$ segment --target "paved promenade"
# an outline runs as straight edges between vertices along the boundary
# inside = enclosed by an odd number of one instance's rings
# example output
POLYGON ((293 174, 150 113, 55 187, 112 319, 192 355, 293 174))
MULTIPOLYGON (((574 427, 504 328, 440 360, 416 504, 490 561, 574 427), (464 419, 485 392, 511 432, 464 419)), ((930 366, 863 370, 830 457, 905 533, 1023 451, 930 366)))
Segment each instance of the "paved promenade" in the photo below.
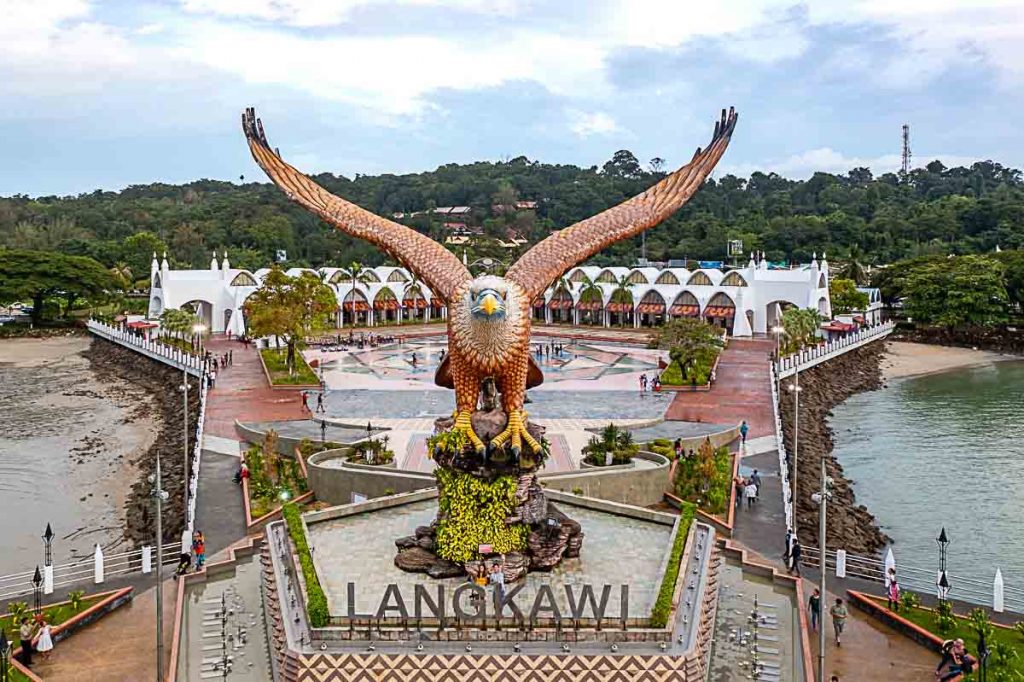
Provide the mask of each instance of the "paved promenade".
POLYGON ((720 358, 716 374, 716 381, 711 390, 706 392, 678 392, 666 414, 666 419, 694 422, 705 422, 723 424, 735 424, 745 419, 750 425, 750 438, 772 435, 774 431, 769 368, 769 358, 775 343, 767 339, 737 339, 733 338, 720 358))

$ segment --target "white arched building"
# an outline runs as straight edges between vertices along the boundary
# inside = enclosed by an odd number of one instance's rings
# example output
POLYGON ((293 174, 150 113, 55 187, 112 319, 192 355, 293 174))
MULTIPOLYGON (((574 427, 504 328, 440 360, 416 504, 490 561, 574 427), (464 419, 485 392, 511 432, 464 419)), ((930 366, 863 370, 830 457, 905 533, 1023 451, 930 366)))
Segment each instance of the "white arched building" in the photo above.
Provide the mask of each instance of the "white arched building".
MULTIPOLYGON (((585 325, 642 327, 655 325, 674 317, 700 317, 729 330, 734 337, 768 333, 780 320, 783 309, 791 307, 816 308, 826 320, 832 318, 828 291, 829 269, 824 255, 807 265, 786 269, 770 269, 765 259, 752 257, 745 268, 729 269, 642 268, 581 266, 572 269, 532 303, 534 320, 585 325)), ((319 270, 292 268, 286 273, 295 277, 305 270, 323 279, 335 292, 338 302, 337 327, 355 323, 367 326, 447 319, 447 310, 443 301, 402 267, 379 266, 352 272, 346 268, 326 267, 319 270)), ((270 269, 252 271, 230 268, 226 252, 219 263, 215 252, 208 270, 169 270, 166 253, 159 264, 153 254, 149 319, 157 319, 166 308, 192 307, 214 334, 229 331, 236 335, 245 334, 243 303, 258 287, 270 269)))

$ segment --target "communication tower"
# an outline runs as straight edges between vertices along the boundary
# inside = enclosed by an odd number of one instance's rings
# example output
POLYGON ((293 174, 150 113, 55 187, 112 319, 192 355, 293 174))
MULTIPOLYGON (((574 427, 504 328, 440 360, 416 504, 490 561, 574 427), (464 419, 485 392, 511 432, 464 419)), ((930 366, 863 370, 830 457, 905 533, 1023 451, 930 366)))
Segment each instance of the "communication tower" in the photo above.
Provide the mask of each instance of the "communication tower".
POLYGON ((905 123, 902 127, 902 173, 905 177, 909 173, 911 166, 911 152, 909 138, 909 125, 905 123))

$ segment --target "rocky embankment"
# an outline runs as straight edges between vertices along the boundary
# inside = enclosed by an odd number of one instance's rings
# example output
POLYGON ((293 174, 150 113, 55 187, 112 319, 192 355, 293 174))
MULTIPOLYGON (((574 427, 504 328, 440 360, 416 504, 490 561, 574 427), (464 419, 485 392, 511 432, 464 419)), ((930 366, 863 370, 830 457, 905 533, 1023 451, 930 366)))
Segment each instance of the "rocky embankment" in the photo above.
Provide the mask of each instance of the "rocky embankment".
MULTIPOLYGON (((844 475, 842 467, 832 456, 833 442, 832 431, 827 422, 832 408, 856 393, 878 389, 882 386, 880 363, 885 347, 884 343, 871 343, 801 373, 799 377, 800 393, 798 480, 796 515, 798 534, 803 545, 818 546, 818 509, 811 499, 812 493, 820 489, 820 460, 825 457, 827 473, 834 479, 833 500, 828 509, 827 528, 829 546, 845 548, 850 553, 871 555, 888 543, 889 538, 879 530, 875 519, 865 506, 857 504, 851 483, 844 475)), ((791 393, 783 388, 781 414, 787 451, 793 453, 793 435, 792 431, 794 406, 791 393)), ((791 377, 783 381, 783 387, 793 382, 791 377)))
MULTIPOLYGON (((94 339, 89 349, 83 353, 100 379, 110 383, 125 382, 144 389, 152 398, 149 405, 141 410, 151 410, 151 414, 135 415, 150 417, 159 431, 152 446, 146 450, 134 464, 139 472, 139 478, 133 485, 126 504, 126 520, 125 537, 136 546, 151 542, 155 526, 155 511, 148 477, 155 472, 157 455, 160 455, 163 487, 170 495, 164 507, 162 522, 165 541, 175 542, 179 539, 185 520, 185 486, 186 476, 183 440, 184 434, 182 394, 178 389, 182 382, 182 372, 123 347, 100 339, 94 339)), ((190 449, 199 407, 198 384, 194 378, 189 379, 189 403, 190 449)))

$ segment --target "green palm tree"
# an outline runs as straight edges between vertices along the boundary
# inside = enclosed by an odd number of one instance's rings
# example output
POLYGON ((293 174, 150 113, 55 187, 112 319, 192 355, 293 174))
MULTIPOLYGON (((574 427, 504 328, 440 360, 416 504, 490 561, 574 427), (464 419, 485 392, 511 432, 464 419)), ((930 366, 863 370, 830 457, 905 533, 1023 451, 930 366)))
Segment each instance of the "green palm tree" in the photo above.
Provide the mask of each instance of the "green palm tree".
POLYGON ((131 269, 124 261, 119 261, 112 266, 109 270, 110 273, 123 289, 127 289, 131 288, 133 280, 133 274, 131 269))
POLYGON ((357 318, 355 308, 355 300, 356 286, 357 282, 367 283, 372 277, 370 269, 366 268, 359 262, 353 261, 349 267, 352 286, 352 289, 349 295, 352 308, 352 327, 355 328, 357 318))
MULTIPOLYGON (((422 292, 422 282, 414 273, 410 273, 411 277, 404 290, 403 299, 408 298, 408 293, 415 291, 425 300, 425 297, 422 292)), ((423 318, 423 323, 427 324, 427 317, 424 313, 423 318)))
MULTIPOLYGON (((581 286, 579 299, 581 303, 589 304, 595 302, 602 302, 603 298, 603 292, 600 286, 586 274, 583 274, 583 279, 580 283, 581 286)), ((593 311, 587 309, 586 314, 593 316, 593 311)))
MULTIPOLYGON (((616 283, 616 287, 613 291, 611 297, 610 302, 633 305, 633 296, 630 289, 629 274, 619 277, 616 283)), ((619 314, 620 327, 625 327, 625 311, 619 314)))
POLYGON ((852 280, 859 286, 867 284, 869 280, 868 269, 868 264, 866 260, 866 255, 862 248, 858 244, 854 244, 849 247, 845 263, 842 268, 843 277, 852 280))

